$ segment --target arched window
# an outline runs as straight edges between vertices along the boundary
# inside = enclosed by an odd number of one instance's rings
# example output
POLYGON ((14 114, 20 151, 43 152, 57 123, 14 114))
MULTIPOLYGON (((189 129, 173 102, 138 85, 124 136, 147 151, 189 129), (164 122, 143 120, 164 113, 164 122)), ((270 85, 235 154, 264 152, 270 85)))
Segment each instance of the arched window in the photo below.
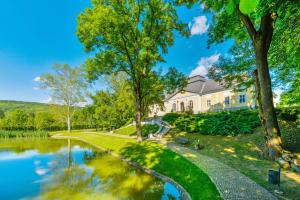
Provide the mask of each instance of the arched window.
POLYGON ((189 108, 192 109, 193 109, 193 101, 191 99, 189 102, 189 108))
POLYGON ((184 102, 182 102, 181 101, 180 106, 182 112, 185 111, 184 102))
POLYGON ((173 103, 172 110, 174 112, 176 112, 176 103, 173 103))

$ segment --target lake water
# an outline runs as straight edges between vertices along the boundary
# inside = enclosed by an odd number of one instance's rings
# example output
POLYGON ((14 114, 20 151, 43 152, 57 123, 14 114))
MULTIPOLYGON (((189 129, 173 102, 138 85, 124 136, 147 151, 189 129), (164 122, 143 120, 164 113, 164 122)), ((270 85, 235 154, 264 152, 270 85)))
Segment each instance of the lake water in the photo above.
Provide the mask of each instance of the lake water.
POLYGON ((90 147, 84 143, 67 140, 41 139, 11 139, 7 140, 0 140, 0 200, 29 199, 38 199, 85 200, 102 199, 106 200, 121 199, 154 200, 161 199, 165 200, 170 199, 180 199, 180 195, 176 188, 171 184, 154 177, 108 154, 90 147))

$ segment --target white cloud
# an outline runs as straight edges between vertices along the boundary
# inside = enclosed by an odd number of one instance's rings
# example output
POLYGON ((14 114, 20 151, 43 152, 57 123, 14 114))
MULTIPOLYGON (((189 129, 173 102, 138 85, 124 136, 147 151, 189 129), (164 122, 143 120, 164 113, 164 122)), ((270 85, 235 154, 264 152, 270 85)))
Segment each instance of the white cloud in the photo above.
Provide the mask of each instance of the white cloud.
POLYGON ((41 77, 38 76, 34 78, 35 83, 36 82, 40 82, 41 81, 41 77))
POLYGON ((24 159, 31 158, 39 154, 38 153, 36 150, 29 150, 22 153, 8 152, 1 152, 0 155, 0 161, 16 160, 20 159, 24 159))
POLYGON ((33 87, 33 90, 40 90, 40 88, 38 87, 33 87))
POLYGON ((44 103, 52 103, 53 101, 52 97, 47 97, 49 98, 41 102, 44 103))
POLYGON ((209 57, 202 57, 197 63, 197 67, 190 73, 190 77, 192 76, 199 75, 206 76, 208 72, 208 69, 215 63, 219 60, 220 54, 215 54, 209 57))
POLYGON ((206 32, 207 32, 209 25, 205 24, 207 23, 207 19, 206 16, 197 16, 199 17, 195 17, 192 22, 189 23, 189 27, 191 30, 191 35, 200 35, 205 33, 206 32))

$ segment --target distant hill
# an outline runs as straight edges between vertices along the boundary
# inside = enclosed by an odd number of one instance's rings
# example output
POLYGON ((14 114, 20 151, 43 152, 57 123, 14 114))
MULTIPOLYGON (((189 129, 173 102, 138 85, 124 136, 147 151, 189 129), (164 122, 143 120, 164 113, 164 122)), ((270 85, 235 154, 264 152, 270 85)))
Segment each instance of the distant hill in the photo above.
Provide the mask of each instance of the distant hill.
POLYGON ((45 111, 49 109, 48 104, 43 103, 31 102, 16 101, 8 100, 0 100, 0 110, 3 110, 4 112, 17 109, 21 109, 23 110, 36 112, 37 111, 45 111))

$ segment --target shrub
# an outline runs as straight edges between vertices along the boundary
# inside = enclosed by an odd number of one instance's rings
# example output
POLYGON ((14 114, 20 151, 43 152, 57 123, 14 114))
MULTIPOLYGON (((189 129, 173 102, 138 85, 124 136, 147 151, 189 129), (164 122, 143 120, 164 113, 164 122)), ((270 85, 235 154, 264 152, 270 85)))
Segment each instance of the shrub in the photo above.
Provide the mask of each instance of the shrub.
POLYGON ((156 124, 151 125, 153 124, 146 124, 142 126, 142 136, 145 137, 149 135, 149 134, 153 134, 157 132, 159 128, 160 127, 156 124))
POLYGON ((298 114, 299 116, 300 114, 300 107, 283 107, 281 108, 277 108, 276 111, 278 118, 283 120, 288 121, 296 122, 298 114))
POLYGON ((166 114, 162 117, 162 120, 167 122, 171 124, 175 124, 174 123, 177 119, 178 118, 182 115, 178 113, 168 113, 166 114))
POLYGON ((174 124, 178 129, 189 132, 193 133, 199 133, 209 135, 227 135, 248 134, 252 133, 256 127, 261 126, 260 120, 259 119, 257 110, 253 110, 243 109, 245 110, 226 111, 214 113, 204 113, 193 115, 179 114, 175 115, 173 114, 162 118, 170 121, 167 122, 174 124))

